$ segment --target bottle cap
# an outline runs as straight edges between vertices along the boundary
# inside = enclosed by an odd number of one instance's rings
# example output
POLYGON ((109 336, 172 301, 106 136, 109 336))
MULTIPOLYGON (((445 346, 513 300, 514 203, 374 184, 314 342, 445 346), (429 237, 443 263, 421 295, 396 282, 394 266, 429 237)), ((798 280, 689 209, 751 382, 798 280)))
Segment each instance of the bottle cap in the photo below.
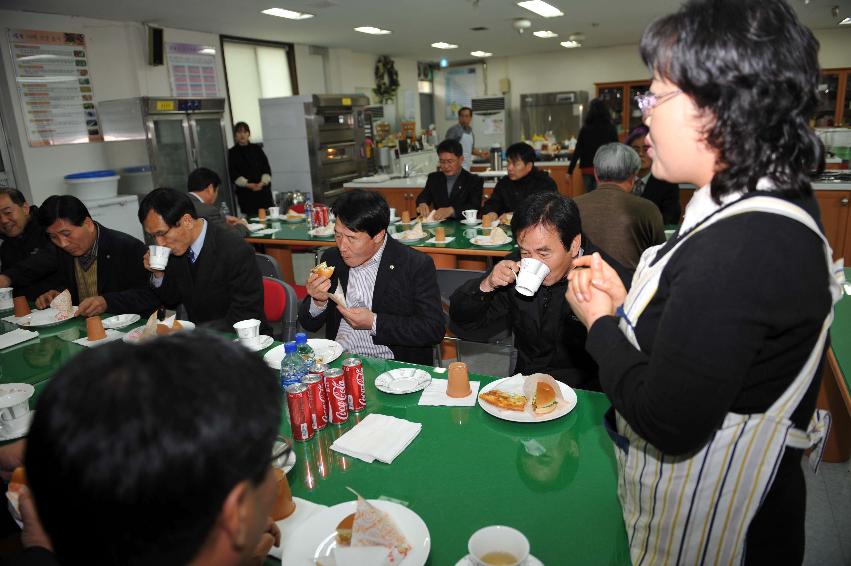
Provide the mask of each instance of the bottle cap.
POLYGON ((302 345, 307 344, 307 337, 305 333, 297 333, 295 336, 295 343, 298 345, 302 345))
POLYGON ((286 342, 284 345, 285 350, 285 354, 294 353, 296 352, 296 343, 294 342, 286 342))

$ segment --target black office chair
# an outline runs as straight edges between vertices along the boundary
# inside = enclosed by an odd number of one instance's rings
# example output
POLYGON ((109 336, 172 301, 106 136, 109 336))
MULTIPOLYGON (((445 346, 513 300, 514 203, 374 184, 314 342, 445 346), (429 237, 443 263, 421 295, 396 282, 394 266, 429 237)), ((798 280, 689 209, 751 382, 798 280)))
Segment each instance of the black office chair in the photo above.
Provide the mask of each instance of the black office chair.
POLYGON ((268 255, 260 253, 255 253, 256 260, 262 276, 267 277, 271 277, 279 280, 283 280, 281 273, 280 267, 275 259, 268 255))

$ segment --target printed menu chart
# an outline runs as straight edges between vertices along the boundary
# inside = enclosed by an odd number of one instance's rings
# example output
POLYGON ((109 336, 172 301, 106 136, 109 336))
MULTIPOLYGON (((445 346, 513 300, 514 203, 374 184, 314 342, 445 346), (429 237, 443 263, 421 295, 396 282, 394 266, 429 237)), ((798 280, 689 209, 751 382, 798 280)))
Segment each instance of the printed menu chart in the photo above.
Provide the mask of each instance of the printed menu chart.
POLYGON ((84 34, 30 30, 9 30, 10 47, 14 63, 17 88, 30 145, 34 147, 104 141, 96 112, 84 34))
POLYGON ((215 52, 212 48, 199 45, 179 43, 167 43, 167 50, 172 92, 172 96, 197 98, 218 97, 219 93, 216 69, 215 52))

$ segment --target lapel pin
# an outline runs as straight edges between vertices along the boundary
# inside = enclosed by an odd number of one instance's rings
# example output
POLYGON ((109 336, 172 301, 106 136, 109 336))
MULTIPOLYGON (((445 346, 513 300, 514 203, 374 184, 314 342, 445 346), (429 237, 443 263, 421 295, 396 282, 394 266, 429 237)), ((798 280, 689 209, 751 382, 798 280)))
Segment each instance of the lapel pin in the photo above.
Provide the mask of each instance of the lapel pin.
POLYGON ((389 267, 390 270, 393 270, 395 266, 392 263, 389 267))

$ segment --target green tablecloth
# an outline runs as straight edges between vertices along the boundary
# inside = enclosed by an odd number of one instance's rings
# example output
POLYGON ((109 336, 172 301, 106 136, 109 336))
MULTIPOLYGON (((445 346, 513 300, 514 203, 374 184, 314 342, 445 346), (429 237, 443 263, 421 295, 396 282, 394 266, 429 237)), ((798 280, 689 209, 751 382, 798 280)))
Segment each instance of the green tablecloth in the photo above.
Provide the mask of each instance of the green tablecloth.
MULTIPOLYGON (((835 307, 834 315, 835 317, 830 332, 831 346, 844 380, 847 391, 851 391, 851 297, 846 293, 835 307)), ((851 283, 851 268, 845 268, 846 279, 851 283)))

